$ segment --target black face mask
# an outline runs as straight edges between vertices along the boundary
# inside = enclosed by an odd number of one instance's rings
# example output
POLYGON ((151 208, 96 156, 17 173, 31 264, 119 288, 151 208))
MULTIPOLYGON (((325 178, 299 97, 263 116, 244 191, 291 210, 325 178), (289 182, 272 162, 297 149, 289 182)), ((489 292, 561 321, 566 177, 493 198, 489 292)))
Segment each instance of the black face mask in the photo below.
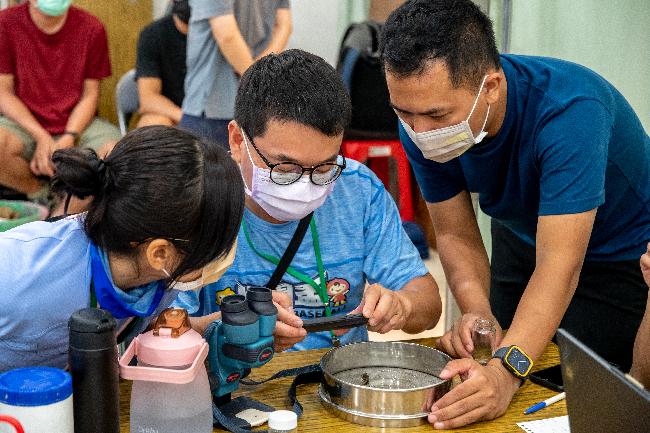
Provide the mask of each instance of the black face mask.
POLYGON ((173 0, 172 14, 177 16, 179 20, 186 24, 189 22, 191 9, 189 6, 189 0, 173 0))

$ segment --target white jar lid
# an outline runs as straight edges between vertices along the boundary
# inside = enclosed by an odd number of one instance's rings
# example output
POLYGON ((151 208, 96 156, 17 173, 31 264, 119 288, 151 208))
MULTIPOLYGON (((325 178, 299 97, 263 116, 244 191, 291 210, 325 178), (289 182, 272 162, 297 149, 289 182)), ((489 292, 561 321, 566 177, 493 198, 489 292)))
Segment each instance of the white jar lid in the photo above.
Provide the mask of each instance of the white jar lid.
POLYGON ((286 410, 278 410, 270 413, 268 421, 268 426, 270 429, 283 430, 291 430, 297 428, 297 416, 294 412, 286 410))

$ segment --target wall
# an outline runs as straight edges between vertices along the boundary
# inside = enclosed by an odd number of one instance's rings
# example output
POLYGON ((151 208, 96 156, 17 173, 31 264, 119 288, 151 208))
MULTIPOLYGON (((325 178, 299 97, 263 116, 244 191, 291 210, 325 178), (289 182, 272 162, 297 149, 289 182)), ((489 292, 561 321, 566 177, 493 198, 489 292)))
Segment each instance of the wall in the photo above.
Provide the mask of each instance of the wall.
MULTIPOLYGON (((628 99, 647 130, 650 130, 650 0, 534 0, 522 1, 514 0, 511 26, 511 53, 557 57, 572 61, 589 67, 611 82, 628 99)), ((489 14, 500 23, 503 1, 492 0, 489 14)))
POLYGON ((108 1, 86 0, 75 0, 74 4, 87 10, 100 19, 107 30, 112 71, 112 76, 101 83, 101 96, 99 108, 99 115, 115 123, 117 119, 114 102, 115 87, 120 77, 135 65, 137 39, 141 29, 151 21, 151 15, 152 5, 151 0, 112 0, 108 1))
POLYGON ((342 36, 350 23, 367 19, 369 4, 368 0, 295 0, 291 2, 293 21, 293 32, 288 44, 288 48, 299 48, 313 53, 322 57, 331 64, 335 65, 342 36))

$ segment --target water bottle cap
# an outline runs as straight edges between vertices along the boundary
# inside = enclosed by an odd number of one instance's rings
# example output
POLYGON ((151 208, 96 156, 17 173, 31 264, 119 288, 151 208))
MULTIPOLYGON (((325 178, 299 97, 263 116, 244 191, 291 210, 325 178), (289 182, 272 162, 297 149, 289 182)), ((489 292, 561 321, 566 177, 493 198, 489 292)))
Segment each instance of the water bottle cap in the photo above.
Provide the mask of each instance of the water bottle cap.
POLYGON ((116 339, 115 335, 116 321, 110 312, 102 309, 92 308, 84 308, 73 313, 69 319, 68 323, 69 331, 69 347, 84 350, 103 350, 111 348, 116 345, 116 339))
POLYGON ((71 374, 55 368, 47 367, 30 367, 11 370, 4 373, 0 374, 0 402, 13 406, 23 406, 32 407, 49 405, 66 399, 73 394, 71 374))
POLYGON ((192 364, 196 358, 205 340, 195 331, 191 329, 180 336, 176 338, 172 338, 170 328, 159 328, 159 336, 155 336, 153 330, 140 335, 134 339, 137 340, 136 352, 139 361, 149 365, 161 367, 178 367, 192 364))
POLYGON ((294 412, 286 410, 278 410, 270 413, 268 421, 268 425, 269 429, 282 430, 291 430, 297 428, 297 416, 294 412))
POLYGON ((68 324, 70 331, 81 333, 112 333, 116 326, 116 321, 112 315, 106 310, 95 308, 84 308, 73 313, 70 318, 68 324))

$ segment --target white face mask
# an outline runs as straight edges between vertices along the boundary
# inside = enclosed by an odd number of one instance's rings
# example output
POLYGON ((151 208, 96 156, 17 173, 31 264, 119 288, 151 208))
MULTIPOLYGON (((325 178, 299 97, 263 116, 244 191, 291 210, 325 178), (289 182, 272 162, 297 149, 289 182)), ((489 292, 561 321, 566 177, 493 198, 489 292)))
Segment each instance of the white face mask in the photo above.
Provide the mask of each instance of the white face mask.
POLYGON ((309 175, 304 175, 293 183, 286 185, 278 185, 270 179, 270 169, 262 169, 254 164, 250 153, 247 135, 242 131, 247 152, 253 170, 251 187, 250 190, 244 178, 245 191, 259 206, 273 218, 279 221, 292 221, 301 219, 321 206, 333 189, 335 182, 325 185, 316 185, 310 181, 309 175))
POLYGON ((474 111, 484 84, 487 74, 483 79, 471 110, 466 120, 458 124, 438 129, 417 133, 405 122, 400 118, 401 123, 410 138, 421 151, 424 157, 439 163, 443 163, 448 161, 461 155, 468 150, 474 145, 480 143, 487 133, 484 129, 488 119, 490 107, 489 105, 483 125, 478 135, 475 138, 469 124, 469 120, 474 111))

